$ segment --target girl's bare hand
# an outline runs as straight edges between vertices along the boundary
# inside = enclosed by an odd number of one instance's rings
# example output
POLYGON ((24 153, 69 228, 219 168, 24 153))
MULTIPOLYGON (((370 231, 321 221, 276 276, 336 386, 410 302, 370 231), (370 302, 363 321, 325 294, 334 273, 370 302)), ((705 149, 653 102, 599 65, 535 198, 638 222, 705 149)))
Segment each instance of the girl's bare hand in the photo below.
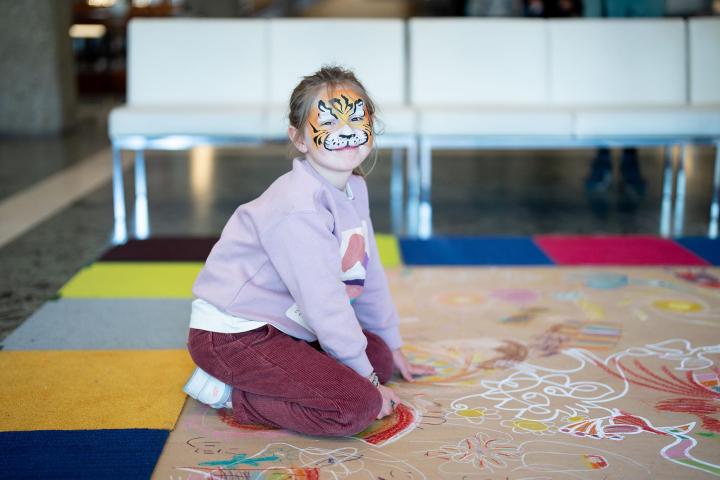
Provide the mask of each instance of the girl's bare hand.
POLYGON ((381 385, 377 387, 381 394, 383 402, 382 407, 376 418, 381 419, 393 413, 396 406, 400 404, 400 399, 397 395, 391 388, 381 385))
POLYGON ((430 366, 415 364, 410 364, 401 349, 395 349, 392 353, 394 364, 396 368, 400 371, 402 377, 409 382, 414 382, 413 375, 421 376, 426 375, 431 375, 437 372, 434 367, 430 366))

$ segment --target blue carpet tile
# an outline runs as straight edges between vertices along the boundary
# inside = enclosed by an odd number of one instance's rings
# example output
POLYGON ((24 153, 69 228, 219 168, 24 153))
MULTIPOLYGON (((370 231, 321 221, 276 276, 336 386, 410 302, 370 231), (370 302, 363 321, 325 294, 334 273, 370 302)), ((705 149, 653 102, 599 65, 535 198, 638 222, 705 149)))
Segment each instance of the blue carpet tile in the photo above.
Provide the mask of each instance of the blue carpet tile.
POLYGON ((686 237, 675 240, 675 241, 714 265, 720 265, 720 239, 711 239, 704 237, 686 237))
POLYGON ((530 238, 524 237, 438 237, 427 240, 401 239, 400 244, 404 262, 408 265, 553 265, 552 261, 540 250, 530 238))
POLYGON ((166 430, 133 429, 129 430, 36 431, 0 432, 0 478, 20 479, 142 479, 150 477, 169 434, 166 430))

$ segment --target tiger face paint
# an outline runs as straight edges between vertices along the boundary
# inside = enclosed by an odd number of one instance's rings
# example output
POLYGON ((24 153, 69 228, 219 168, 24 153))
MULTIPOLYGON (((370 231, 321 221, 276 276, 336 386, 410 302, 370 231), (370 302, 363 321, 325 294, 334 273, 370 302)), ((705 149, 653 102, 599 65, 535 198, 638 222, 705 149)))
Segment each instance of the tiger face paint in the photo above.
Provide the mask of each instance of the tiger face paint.
POLYGON ((362 146, 372 147, 372 119, 366 108, 365 102, 355 91, 348 89, 338 89, 319 95, 312 107, 308 119, 307 133, 311 141, 312 148, 332 152, 352 150, 362 146))

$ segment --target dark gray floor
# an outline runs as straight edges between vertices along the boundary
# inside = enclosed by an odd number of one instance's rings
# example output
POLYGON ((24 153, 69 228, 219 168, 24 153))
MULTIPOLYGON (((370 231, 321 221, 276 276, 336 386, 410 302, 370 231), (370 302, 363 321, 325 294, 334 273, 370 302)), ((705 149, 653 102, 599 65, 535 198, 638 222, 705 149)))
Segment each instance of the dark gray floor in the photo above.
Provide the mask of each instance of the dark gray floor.
MULTIPOLYGON (((639 202, 629 202, 616 184, 607 195, 589 200, 584 191, 583 179, 594 154, 591 150, 437 152, 434 158, 433 197, 435 235, 527 235, 547 233, 590 233, 657 234, 659 230, 662 169, 660 149, 640 149, 640 160, 649 189, 639 202)), ((290 169, 287 146, 272 145, 264 147, 223 150, 215 158, 212 171, 203 175, 187 153, 148 153, 147 158, 152 235, 217 235, 236 206, 257 197, 276 177, 290 169)), ((112 232, 112 190, 108 183, 0 249, 4 275, 0 279, 0 340, 51 297, 81 267, 94 261, 109 246, 112 232)), ((106 113, 113 101, 100 99, 83 105, 84 119, 76 130, 58 138, 0 138, 0 200, 7 197, 109 145, 106 136, 106 113)), ((706 235, 714 153, 711 147, 696 148, 688 163, 688 192, 685 217, 685 235, 706 235)), ((376 166, 368 179, 374 225, 378 232, 390 232, 390 152, 381 152, 376 166)), ((133 187, 125 184, 128 203, 133 187)))

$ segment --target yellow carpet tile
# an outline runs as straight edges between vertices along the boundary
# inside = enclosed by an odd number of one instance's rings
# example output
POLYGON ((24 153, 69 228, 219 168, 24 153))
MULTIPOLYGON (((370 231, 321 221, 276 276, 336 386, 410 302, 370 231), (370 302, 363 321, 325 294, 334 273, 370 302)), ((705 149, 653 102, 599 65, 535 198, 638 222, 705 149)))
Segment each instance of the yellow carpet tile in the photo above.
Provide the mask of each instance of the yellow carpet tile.
POLYGON ((376 234, 375 237, 379 254, 383 265, 385 268, 398 266, 402 264, 401 256, 397 238, 395 236, 386 234, 376 234))
POLYGON ((99 350, 92 351, 0 351, 0 427, 0 431, 104 429, 144 428, 149 429, 173 429, 186 398, 182 388, 194 367, 186 350, 99 350))
POLYGON ((191 288, 203 264, 198 262, 98 262, 82 270, 69 281, 60 291, 61 296, 67 298, 192 298, 191 288))

